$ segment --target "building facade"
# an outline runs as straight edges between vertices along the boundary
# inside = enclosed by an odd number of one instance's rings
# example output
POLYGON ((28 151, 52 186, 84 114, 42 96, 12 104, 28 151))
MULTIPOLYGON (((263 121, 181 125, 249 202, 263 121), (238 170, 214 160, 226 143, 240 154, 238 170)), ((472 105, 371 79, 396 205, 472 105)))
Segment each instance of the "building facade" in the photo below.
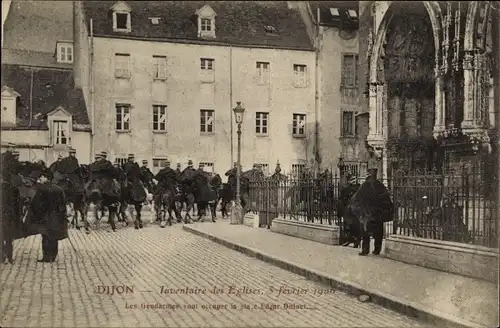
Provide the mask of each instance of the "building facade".
POLYGON ((253 164, 263 164, 264 170, 272 169, 277 161, 288 171, 298 172, 311 162, 316 134, 315 99, 315 53, 298 10, 289 8, 285 2, 264 3, 248 2, 236 4, 229 2, 153 2, 101 2, 75 2, 76 64, 79 70, 78 81, 92 105, 91 113, 94 134, 93 152, 106 151, 114 158, 122 160, 131 152, 140 160, 146 159, 155 171, 159 170, 167 159, 174 165, 179 162, 183 168, 190 159, 196 164, 203 163, 207 169, 222 173, 229 169, 237 157, 237 130, 232 110, 240 100, 246 109, 242 129, 242 169, 250 169, 253 164))
POLYGON ((70 147, 76 148, 80 163, 90 163, 90 126, 83 91, 74 84, 73 66, 72 3, 60 3, 55 9, 53 3, 36 1, 37 2, 12 1, 5 21, 2 54, 2 103, 1 128, 2 150, 13 147, 20 151, 20 159, 28 161, 42 160, 49 164, 56 160, 59 155, 67 156, 70 147))
MULTIPOLYGON (((367 59, 365 74, 368 98, 364 105, 368 108, 370 114, 368 142, 381 158, 381 169, 387 177, 395 170, 417 170, 424 171, 452 169, 466 162, 480 161, 493 164, 499 158, 496 146, 498 123, 498 52, 499 37, 498 10, 493 2, 452 2, 420 1, 414 2, 364 1, 359 4, 369 14, 363 17, 364 22, 369 28, 365 38, 367 59)), ((496 165, 489 165, 493 170, 496 165)))

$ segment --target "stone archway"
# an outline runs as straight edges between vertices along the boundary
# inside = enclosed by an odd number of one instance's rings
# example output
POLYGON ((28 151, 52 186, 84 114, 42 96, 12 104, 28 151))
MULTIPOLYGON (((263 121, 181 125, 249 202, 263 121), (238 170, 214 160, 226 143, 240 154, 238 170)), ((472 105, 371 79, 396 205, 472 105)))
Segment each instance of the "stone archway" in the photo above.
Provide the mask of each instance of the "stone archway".
MULTIPOLYGON (((410 112, 418 109, 417 107, 432 108, 432 118, 426 117, 425 120, 427 127, 424 134, 431 138, 434 130, 443 130, 444 115, 442 108, 442 87, 439 76, 439 60, 441 56, 441 10, 438 4, 432 1, 422 1, 408 5, 394 2, 389 2, 389 6, 382 19, 377 31, 370 57, 369 92, 370 121, 368 143, 382 154, 383 163, 382 169, 386 178, 389 167, 387 149, 387 141, 390 134, 394 137, 394 133, 390 128, 391 121, 397 120, 396 115, 390 111, 391 103, 395 101, 389 96, 393 92, 406 94, 399 100, 412 99, 403 106, 408 105, 410 112), (395 84, 389 81, 398 75, 392 73, 394 66, 401 67, 413 66, 419 67, 422 55, 430 56, 430 60, 425 63, 427 81, 426 86, 427 97, 432 104, 426 104, 414 101, 417 95, 408 95, 408 92, 414 93, 422 88, 415 88, 414 83, 404 87, 405 82, 411 82, 412 78, 404 78, 397 82, 401 85, 395 88, 395 84), (386 53, 387 46, 392 47, 389 51, 394 51, 401 47, 406 54, 401 54, 407 62, 403 63, 397 63, 388 61, 386 55, 395 55, 386 53), (388 40, 391 36, 391 24, 401 24, 401 21, 407 29, 398 40, 388 40), (418 44, 422 47, 430 46, 433 51, 418 50, 418 44), (408 13, 412 10, 417 12, 413 19, 408 19, 408 13), (425 44, 426 38, 432 40, 429 44, 425 44), (394 44, 404 42, 402 47, 394 44)), ((417 82, 424 76, 415 76, 417 82)))

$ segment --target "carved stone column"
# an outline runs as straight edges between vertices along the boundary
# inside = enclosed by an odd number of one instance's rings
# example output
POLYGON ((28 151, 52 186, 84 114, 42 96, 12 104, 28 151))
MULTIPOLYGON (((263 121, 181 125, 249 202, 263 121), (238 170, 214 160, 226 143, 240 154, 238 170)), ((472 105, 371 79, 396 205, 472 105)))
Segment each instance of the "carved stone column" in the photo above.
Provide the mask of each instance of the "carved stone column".
POLYGON ((440 69, 436 63, 435 74, 435 119, 433 131, 435 137, 439 133, 445 129, 445 117, 446 111, 444 98, 443 83, 443 77, 440 73, 440 69))
POLYGON ((463 65, 464 73, 464 119, 460 126, 464 129, 472 129, 477 127, 477 124, 475 116, 474 89, 474 55, 473 51, 466 51, 464 55, 463 65))
POLYGON ((369 110, 370 114, 369 121, 369 138, 374 137, 377 133, 376 134, 377 128, 376 122, 377 110, 377 87, 375 83, 370 83, 369 88, 369 110))

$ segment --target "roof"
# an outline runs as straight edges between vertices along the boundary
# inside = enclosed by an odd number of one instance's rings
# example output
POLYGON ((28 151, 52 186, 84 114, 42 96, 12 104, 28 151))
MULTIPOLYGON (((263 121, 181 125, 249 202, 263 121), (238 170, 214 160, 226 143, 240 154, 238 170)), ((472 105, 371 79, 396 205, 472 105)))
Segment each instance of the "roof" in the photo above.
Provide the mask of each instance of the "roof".
POLYGON ((30 106, 31 76, 33 70, 32 106, 33 110, 33 116, 31 128, 36 129, 47 129, 46 115, 60 106, 72 115, 74 124, 83 125, 88 125, 89 121, 83 94, 82 90, 74 88, 73 70, 52 69, 46 68, 36 68, 16 65, 2 64, 2 87, 7 86, 20 94, 17 105, 17 128, 29 128, 30 106))
POLYGON ((53 53, 46 53, 42 52, 32 51, 13 49, 7 49, 3 48, 2 51, 2 63, 6 64, 25 65, 41 67, 63 68, 70 69, 73 67, 72 64, 58 63, 56 58, 53 53))
POLYGON ((285 1, 171 1, 125 1, 131 8, 131 33, 113 32, 112 25, 113 25, 111 7, 116 3, 109 1, 85 1, 83 4, 87 21, 93 19, 94 36, 134 38, 172 42, 179 41, 220 45, 230 44, 237 46, 245 46, 268 47, 303 50, 314 50, 311 41, 307 34, 305 25, 297 9, 289 9, 285 1), (216 13, 215 23, 216 27, 216 39, 203 39, 198 37, 197 20, 194 12, 208 4, 216 13), (263 26, 272 26, 277 30, 277 34, 267 34, 263 26), (149 17, 157 17, 161 18, 158 25, 151 24, 149 17))
POLYGON ((11 4, 9 12, 4 24, 4 35, 3 48, 24 50, 54 54, 56 46, 56 42, 60 40, 73 40, 73 1, 37 1, 15 0, 11 4))
POLYGON ((359 18, 358 1, 311 1, 309 2, 315 21, 317 16, 317 10, 319 7, 320 13, 320 25, 357 29, 359 24, 359 18), (357 19, 351 19, 348 14, 348 9, 353 10, 357 13, 357 19), (331 9, 338 10, 338 15, 333 16, 331 9))

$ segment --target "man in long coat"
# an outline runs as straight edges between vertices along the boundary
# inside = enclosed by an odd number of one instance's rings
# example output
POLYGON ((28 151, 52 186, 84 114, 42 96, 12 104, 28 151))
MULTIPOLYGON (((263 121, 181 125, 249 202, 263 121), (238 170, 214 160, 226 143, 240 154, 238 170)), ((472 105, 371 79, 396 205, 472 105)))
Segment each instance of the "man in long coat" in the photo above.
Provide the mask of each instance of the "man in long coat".
POLYGON ((362 241, 362 250, 358 255, 365 255, 369 254, 370 246, 370 239, 369 232, 372 231, 375 242, 375 248, 373 252, 374 256, 380 254, 383 236, 383 223, 388 222, 393 220, 393 214, 394 208, 388 191, 384 184, 377 179, 377 168, 370 168, 368 171, 368 176, 365 182, 361 185, 359 189, 352 197, 350 207, 353 214, 359 219, 362 241))
POLYGON ((33 228, 39 225, 39 230, 42 235, 42 248, 43 256, 38 262, 54 262, 58 255, 58 242, 63 239, 68 238, 68 222, 66 216, 66 201, 63 189, 50 181, 52 174, 49 170, 45 170, 40 177, 39 182, 35 186, 36 192, 30 204, 30 218, 31 222, 30 227, 33 228))

